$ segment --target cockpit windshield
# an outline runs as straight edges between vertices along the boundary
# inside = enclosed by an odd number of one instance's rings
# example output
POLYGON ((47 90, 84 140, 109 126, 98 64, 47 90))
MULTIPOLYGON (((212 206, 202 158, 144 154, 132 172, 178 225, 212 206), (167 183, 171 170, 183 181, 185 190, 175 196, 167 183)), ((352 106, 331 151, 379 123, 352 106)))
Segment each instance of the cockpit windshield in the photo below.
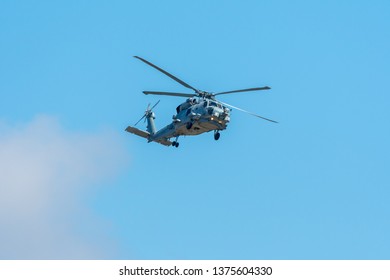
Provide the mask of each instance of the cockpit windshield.
POLYGON ((222 105, 216 102, 212 101, 210 101, 209 104, 209 106, 218 107, 218 108, 222 108, 222 105))

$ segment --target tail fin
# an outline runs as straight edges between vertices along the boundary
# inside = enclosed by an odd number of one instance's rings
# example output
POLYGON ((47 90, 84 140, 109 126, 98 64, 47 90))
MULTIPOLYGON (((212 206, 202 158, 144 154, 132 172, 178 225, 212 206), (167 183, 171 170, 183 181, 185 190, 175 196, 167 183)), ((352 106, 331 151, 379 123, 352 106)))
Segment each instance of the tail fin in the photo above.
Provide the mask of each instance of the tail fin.
POLYGON ((150 135, 154 135, 156 132, 155 124, 154 119, 155 119, 155 115, 151 110, 147 110, 146 114, 145 115, 147 122, 147 131, 150 135))
POLYGON ((156 133, 155 122, 154 124, 155 115, 152 110, 155 106, 156 107, 160 100, 154 105, 154 106, 150 108, 150 102, 148 105, 146 110, 144 114, 141 118, 135 125, 136 126, 140 121, 144 119, 144 122, 146 119, 148 123, 147 126, 147 133, 148 131, 150 135, 152 135, 156 133))

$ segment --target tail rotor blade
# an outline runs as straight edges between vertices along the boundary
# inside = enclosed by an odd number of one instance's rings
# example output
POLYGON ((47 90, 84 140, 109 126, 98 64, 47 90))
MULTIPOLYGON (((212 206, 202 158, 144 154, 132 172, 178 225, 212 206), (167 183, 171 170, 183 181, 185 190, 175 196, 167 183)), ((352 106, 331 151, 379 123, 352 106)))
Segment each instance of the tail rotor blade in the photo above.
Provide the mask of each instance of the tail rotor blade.
POLYGON ((150 110, 151 110, 157 106, 159 104, 160 100, 158 100, 155 104, 150 110))
POLYGON ((218 102, 223 104, 224 105, 238 110, 254 116, 260 118, 274 123, 278 123, 278 122, 261 116, 251 112, 245 110, 235 106, 222 102, 218 100, 218 102))
POLYGON ((146 115, 143 115, 141 119, 135 123, 135 125, 133 126, 136 126, 141 120, 142 122, 142 119, 145 119, 146 120, 145 116, 146 118, 146 115))

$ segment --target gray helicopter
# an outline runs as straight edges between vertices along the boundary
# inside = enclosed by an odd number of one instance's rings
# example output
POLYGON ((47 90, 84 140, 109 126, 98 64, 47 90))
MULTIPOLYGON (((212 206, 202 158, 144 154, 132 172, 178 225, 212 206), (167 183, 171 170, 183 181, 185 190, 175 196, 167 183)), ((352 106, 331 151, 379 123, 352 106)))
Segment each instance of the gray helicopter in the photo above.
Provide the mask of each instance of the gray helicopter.
POLYGON ((214 131, 214 139, 217 140, 220 138, 220 131, 225 130, 230 120, 230 113, 232 108, 252 115, 259 118, 272 122, 277 123, 276 121, 269 119, 217 100, 215 97, 219 95, 243 92, 265 90, 271 89, 267 86, 214 93, 199 90, 193 87, 164 70, 144 59, 137 56, 133 56, 156 69, 187 88, 192 89, 195 93, 182 93, 154 91, 143 91, 144 94, 162 95, 169 96, 187 97, 186 101, 177 106, 176 113, 173 117, 172 123, 157 131, 155 125, 155 113, 152 111, 160 101, 150 108, 150 103, 142 117, 134 126, 128 126, 125 131, 135 134, 148 140, 148 142, 156 142, 166 146, 170 146, 179 147, 178 137, 184 135, 198 135, 207 132, 214 131), (147 120, 147 130, 141 130, 135 127, 141 120, 147 120), (172 142, 170 138, 176 138, 172 142))

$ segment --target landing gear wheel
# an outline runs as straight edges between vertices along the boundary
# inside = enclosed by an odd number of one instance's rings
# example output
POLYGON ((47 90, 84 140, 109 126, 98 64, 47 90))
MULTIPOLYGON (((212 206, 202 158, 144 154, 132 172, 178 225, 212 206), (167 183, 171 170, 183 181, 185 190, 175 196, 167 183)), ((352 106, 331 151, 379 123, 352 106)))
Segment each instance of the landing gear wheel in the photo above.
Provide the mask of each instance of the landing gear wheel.
POLYGON ((172 144, 172 146, 178 148, 179 147, 179 143, 175 141, 173 141, 172 144))
POLYGON ((219 132, 215 132, 214 135, 214 139, 217 141, 220 137, 220 133, 219 132))
POLYGON ((190 130, 192 128, 193 124, 194 123, 188 122, 186 125, 187 130, 190 130))

